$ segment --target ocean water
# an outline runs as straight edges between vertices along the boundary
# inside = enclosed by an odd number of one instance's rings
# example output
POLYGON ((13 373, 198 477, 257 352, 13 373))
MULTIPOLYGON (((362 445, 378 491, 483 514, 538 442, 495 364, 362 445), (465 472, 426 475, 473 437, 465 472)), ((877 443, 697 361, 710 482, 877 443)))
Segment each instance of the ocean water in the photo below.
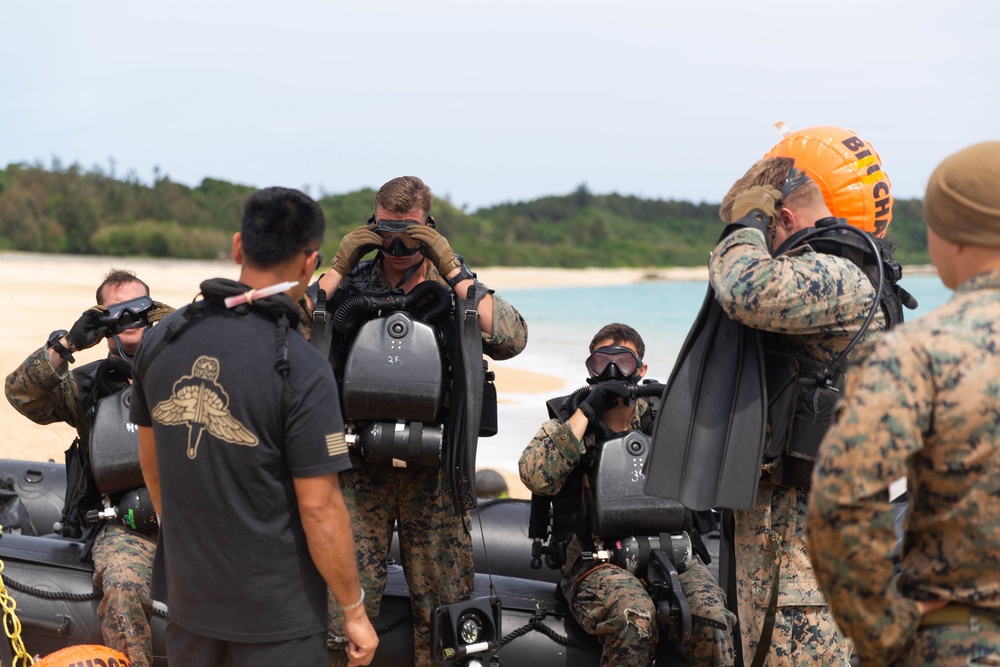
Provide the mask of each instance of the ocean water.
MULTIPOLYGON (((507 361, 491 361, 491 368, 501 366, 534 371, 561 379, 564 383, 562 390, 548 393, 501 393, 498 410, 499 430, 498 435, 478 441, 477 465, 516 471, 519 454, 548 416, 544 403, 548 398, 567 394, 584 385, 587 375, 584 364, 591 337, 605 324, 618 321, 634 327, 643 338, 647 349, 644 361, 649 367, 646 378, 667 382, 675 359, 707 293, 707 283, 703 281, 661 281, 624 286, 507 290, 501 293, 522 315, 528 324, 529 342, 523 353, 507 361)), ((900 284, 914 295, 919 305, 915 311, 906 311, 906 321, 916 319, 946 302, 952 294, 935 275, 903 277, 900 284)))

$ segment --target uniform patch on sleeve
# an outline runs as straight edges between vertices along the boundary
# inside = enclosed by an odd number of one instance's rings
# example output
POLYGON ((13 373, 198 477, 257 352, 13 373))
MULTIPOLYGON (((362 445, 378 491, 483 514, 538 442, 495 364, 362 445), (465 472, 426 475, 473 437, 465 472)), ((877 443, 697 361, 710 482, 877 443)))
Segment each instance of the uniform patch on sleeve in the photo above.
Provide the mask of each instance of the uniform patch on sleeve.
POLYGON ((347 453, 348 448, 342 431, 337 433, 333 433, 326 436, 326 444, 328 452, 328 456, 332 457, 347 453))

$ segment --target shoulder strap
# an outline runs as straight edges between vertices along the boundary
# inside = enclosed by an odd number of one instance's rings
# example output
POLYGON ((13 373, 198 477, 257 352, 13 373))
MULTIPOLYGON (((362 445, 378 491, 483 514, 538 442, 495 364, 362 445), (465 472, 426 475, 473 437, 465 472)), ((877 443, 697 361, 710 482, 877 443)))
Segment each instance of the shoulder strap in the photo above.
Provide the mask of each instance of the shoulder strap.
MULTIPOLYGON (((824 241, 840 241, 840 248, 852 246, 836 236, 846 233, 854 234, 862 239, 870 251, 873 258, 876 275, 874 285, 876 294, 871 307, 860 328, 847 345, 829 366, 831 375, 836 374, 847 358, 849 354, 865 334, 879 309, 886 293, 886 273, 879 247, 875 242, 873 236, 857 228, 837 219, 824 219, 817 222, 817 227, 801 230, 788 238, 775 252, 775 257, 808 243, 816 249, 818 245, 821 249, 824 241)), ((830 251, 820 250, 829 254, 839 254, 857 265, 857 260, 851 257, 852 253, 834 253, 830 251)))

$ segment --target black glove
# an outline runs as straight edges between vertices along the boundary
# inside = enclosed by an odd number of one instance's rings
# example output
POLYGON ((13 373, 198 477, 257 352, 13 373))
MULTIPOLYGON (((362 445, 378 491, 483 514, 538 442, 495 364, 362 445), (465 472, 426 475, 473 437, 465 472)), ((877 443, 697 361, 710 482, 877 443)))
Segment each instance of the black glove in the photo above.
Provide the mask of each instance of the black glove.
POLYGON ((107 335, 108 327, 99 320, 108 311, 99 307, 92 307, 84 312, 72 327, 66 337, 71 351, 83 350, 92 347, 107 335))
POLYGON ((738 228, 750 227, 760 230, 767 237, 768 227, 773 225, 782 199, 780 191, 770 186, 753 186, 736 196, 732 206, 731 217, 732 222, 727 227, 723 236, 727 236, 738 228))
POLYGON ((597 418, 618 405, 618 398, 625 399, 629 396, 626 383, 616 380, 608 380, 598 384, 591 389, 589 394, 579 407, 590 422, 594 422, 597 418))

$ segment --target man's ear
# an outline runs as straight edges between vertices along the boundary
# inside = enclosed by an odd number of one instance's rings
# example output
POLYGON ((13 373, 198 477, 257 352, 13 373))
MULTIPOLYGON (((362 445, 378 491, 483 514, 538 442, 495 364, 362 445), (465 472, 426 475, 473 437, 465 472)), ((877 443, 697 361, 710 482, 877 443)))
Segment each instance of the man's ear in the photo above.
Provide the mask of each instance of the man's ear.
POLYGON ((787 207, 782 206, 779 211, 776 220, 776 224, 780 225, 783 230, 790 234, 795 230, 799 217, 795 211, 787 207))
POLYGON ((314 273, 317 268, 317 255, 315 251, 310 253, 303 253, 303 260, 300 269, 300 276, 299 281, 300 283, 308 286, 314 273))
POLYGON ((232 254, 235 263, 242 266, 243 260, 243 256, 241 232, 235 232, 233 236, 232 254))

